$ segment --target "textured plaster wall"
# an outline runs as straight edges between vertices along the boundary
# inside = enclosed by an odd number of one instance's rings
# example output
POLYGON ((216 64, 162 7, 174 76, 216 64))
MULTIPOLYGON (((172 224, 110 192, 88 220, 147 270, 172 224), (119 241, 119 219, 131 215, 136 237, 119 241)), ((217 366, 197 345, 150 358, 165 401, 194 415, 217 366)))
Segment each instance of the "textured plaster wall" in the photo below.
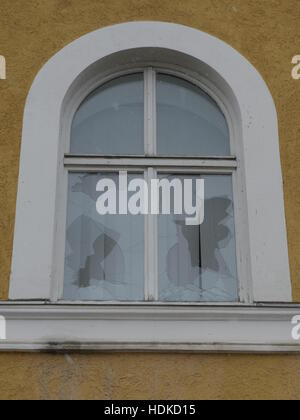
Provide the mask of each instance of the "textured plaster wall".
POLYGON ((19 398, 28 399, 183 399, 300 399, 300 358, 295 356, 280 357, 253 356, 181 355, 154 354, 104 355, 49 355, 39 356, 32 354, 23 355, 1 355, 0 360, 0 398, 13 399, 19 398))
MULTIPOLYGON (((300 184, 298 180, 300 152, 300 82, 291 79, 291 58, 300 52, 300 0, 84 0, 0 0, 0 52, 7 60, 7 80, 0 82, 0 299, 7 300, 12 247, 23 108, 28 91, 37 72, 48 59, 68 43, 84 34, 104 26, 132 20, 153 20, 170 21, 194 27, 212 34, 224 40, 245 55, 261 73, 271 89, 278 111, 290 258, 294 300, 300 303, 300 184)), ((285 398, 300 398, 300 356, 217 356, 193 355, 75 355, 71 358, 63 355, 13 355, 0 355, 0 398, 111 398, 285 398)))

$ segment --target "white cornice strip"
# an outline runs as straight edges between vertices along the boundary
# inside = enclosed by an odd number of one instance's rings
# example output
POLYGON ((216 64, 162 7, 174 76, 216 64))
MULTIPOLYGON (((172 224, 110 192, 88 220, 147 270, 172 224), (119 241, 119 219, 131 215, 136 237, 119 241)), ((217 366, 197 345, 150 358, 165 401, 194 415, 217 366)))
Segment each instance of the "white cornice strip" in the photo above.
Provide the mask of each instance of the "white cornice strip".
POLYGON ((7 340, 0 340, 0 351, 157 351, 202 352, 291 353, 300 353, 300 342, 292 339, 292 318, 300 313, 300 305, 230 306, 226 307, 210 306, 198 306, 128 305, 117 306, 113 305, 92 306, 80 305, 53 305, 47 304, 1 303, 0 308, 0 315, 7 319, 7 340))

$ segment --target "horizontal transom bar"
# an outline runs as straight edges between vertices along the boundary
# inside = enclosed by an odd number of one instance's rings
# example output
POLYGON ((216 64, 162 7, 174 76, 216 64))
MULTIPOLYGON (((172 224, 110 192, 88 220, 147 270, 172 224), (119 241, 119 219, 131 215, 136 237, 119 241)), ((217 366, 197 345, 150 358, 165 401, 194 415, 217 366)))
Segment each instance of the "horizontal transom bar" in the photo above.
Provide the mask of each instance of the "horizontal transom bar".
POLYGON ((94 169, 105 167, 124 168, 143 168, 147 167, 162 168, 170 168, 174 169, 178 168, 189 169, 214 169, 235 170, 237 167, 237 161, 235 157, 209 158, 183 158, 141 157, 105 157, 77 156, 65 155, 64 163, 67 168, 71 169, 82 168, 84 167, 94 169))

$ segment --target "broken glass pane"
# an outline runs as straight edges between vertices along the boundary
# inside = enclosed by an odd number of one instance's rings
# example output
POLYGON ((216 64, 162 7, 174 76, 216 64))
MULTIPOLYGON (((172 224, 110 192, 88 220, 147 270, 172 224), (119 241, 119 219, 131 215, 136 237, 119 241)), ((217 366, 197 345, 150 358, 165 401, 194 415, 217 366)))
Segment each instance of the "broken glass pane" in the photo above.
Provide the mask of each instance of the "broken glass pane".
MULTIPOLYGON (((114 301, 142 301, 144 297, 144 215, 100 215, 96 208, 97 199, 102 194, 95 189, 101 179, 107 179, 115 182, 117 194, 116 198, 118 206, 119 180, 119 174, 115 173, 70 173, 69 177, 65 269, 64 299, 69 300, 114 301)), ((144 178, 141 174, 128 175, 128 182, 133 178, 144 178)))
MULTIPOLYGON (((236 248, 234 218, 232 180, 231 176, 223 175, 209 175, 200 177, 204 180, 205 195, 204 214, 204 222, 200 225, 187 226, 185 216, 176 215, 173 208, 170 215, 158 215, 158 265, 159 297, 160 301, 183 302, 234 302, 238 300, 238 289, 236 255, 236 248)), ((199 176, 188 176, 162 175, 170 180, 176 178, 183 179, 199 179, 199 176)), ((193 199, 195 203, 196 190, 193 189, 193 199)))

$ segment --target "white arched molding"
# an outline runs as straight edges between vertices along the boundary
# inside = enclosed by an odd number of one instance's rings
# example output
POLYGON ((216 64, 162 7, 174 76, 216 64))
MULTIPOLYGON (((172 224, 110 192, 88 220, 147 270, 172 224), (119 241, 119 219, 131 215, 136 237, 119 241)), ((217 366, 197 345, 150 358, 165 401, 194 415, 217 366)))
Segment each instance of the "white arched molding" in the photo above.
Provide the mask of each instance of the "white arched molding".
POLYGON ((78 103, 94 86, 100 73, 104 76, 113 70, 135 64, 140 60, 152 62, 162 61, 170 65, 182 68, 204 82, 224 106, 230 121, 235 150, 238 157, 238 183, 242 199, 239 205, 238 223, 241 237, 238 256, 243 263, 239 275, 243 277, 241 283, 246 303, 259 302, 292 302, 289 268, 276 109, 271 95, 263 79, 253 66, 240 54, 227 44, 209 35, 196 30, 175 24, 152 22, 133 22, 114 26, 98 30, 75 41, 56 54, 40 71, 33 84, 27 99, 24 117, 14 245, 10 290, 10 300, 51 300, 55 288, 61 277, 56 236, 60 226, 57 204, 60 199, 59 177, 66 148, 64 138, 68 130, 68 122, 78 103))

